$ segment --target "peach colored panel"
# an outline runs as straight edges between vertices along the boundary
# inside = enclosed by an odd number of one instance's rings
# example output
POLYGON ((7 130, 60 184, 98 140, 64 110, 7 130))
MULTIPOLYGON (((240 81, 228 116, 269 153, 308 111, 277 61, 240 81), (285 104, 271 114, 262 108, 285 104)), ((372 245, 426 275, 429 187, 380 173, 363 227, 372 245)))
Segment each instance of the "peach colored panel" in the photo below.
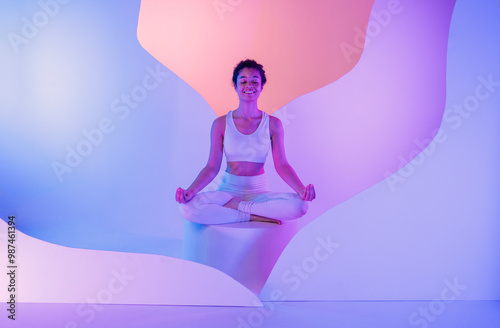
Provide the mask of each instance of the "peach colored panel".
POLYGON ((194 0, 190 1, 166 1, 142 0, 138 25, 138 39, 142 46, 157 59, 201 94, 218 116, 237 107, 238 100, 231 83, 232 69, 241 59, 252 58, 263 64, 269 80, 259 102, 260 108, 271 114, 295 98, 329 84, 342 76, 354 67, 362 53, 363 45, 355 41, 361 30, 365 31, 374 0, 346 1, 342 0, 300 1, 279 0, 221 1, 194 0), (341 49, 341 44, 358 45, 346 56, 346 49, 341 49))

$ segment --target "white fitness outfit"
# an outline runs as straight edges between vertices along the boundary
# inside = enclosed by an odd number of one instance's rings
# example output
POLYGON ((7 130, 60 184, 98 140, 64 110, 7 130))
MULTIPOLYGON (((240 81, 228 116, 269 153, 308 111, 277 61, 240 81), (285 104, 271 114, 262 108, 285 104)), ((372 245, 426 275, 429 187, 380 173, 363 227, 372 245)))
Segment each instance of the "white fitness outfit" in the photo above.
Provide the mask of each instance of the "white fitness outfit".
MULTIPOLYGON (((194 196, 189 202, 180 204, 180 210, 183 217, 190 221, 202 224, 223 224, 250 221, 250 214, 281 220, 291 220, 299 218, 307 212, 308 206, 307 201, 302 200, 297 193, 287 193, 273 192, 269 190, 267 177, 266 173, 254 176, 239 176, 224 172, 221 183, 216 191, 201 192, 194 196), (238 210, 223 207, 234 196, 240 197, 243 201, 239 203, 238 210)), ((237 130, 233 118, 233 110, 226 115, 226 122, 224 136, 224 151, 227 161, 240 161, 264 163, 271 147, 271 141, 269 127, 269 115, 263 111, 261 120, 256 131, 249 135, 243 134, 237 130)))

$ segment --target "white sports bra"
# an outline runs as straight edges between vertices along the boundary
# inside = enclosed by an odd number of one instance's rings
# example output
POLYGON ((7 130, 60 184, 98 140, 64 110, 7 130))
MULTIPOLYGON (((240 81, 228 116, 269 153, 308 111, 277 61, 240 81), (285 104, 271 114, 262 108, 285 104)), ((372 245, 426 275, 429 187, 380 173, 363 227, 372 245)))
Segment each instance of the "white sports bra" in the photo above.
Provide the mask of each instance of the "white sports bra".
POLYGON ((256 131, 250 135, 243 134, 237 130, 233 118, 233 111, 229 111, 226 116, 226 122, 223 146, 227 161, 244 161, 249 162, 264 163, 267 157, 271 144, 269 125, 269 115, 262 111, 262 118, 256 131))

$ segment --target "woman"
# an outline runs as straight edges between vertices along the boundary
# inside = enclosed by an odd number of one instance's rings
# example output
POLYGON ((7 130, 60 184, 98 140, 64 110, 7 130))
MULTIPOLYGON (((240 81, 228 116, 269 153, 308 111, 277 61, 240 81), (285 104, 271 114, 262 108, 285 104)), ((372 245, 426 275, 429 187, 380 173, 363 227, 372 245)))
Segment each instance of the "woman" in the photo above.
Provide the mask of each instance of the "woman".
POLYGON ((312 183, 304 187, 285 157, 283 127, 280 120, 258 109, 257 102, 266 80, 265 72, 262 66, 253 60, 243 60, 235 67, 233 73, 233 84, 239 98, 239 105, 237 109, 214 120, 211 131, 211 147, 208 163, 188 189, 177 188, 176 201, 180 203, 180 209, 184 218, 197 223, 206 224, 221 224, 251 221, 257 221, 281 224, 283 220, 297 219, 305 214, 308 208, 308 201, 315 199, 315 191, 312 183), (264 166, 269 149, 271 149, 275 167, 278 174, 296 193, 278 193, 269 191, 264 166), (226 155, 227 167, 220 185, 216 191, 198 193, 212 181, 219 171, 224 151, 226 155))

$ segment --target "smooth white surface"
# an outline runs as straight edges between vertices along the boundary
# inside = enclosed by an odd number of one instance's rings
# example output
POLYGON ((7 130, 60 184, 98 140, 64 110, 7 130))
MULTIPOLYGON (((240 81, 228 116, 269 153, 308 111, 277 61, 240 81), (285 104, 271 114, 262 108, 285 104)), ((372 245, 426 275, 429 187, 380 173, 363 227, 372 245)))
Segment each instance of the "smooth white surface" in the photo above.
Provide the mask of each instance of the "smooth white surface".
MULTIPOLYGON (((15 240, 16 250, 16 302, 60 303, 148 304, 258 306, 262 304, 253 293, 225 274, 210 267, 179 259, 156 255, 101 251, 70 248, 41 241, 17 231, 15 240)), ((9 277, 3 273, 0 278, 0 301, 5 303, 8 299, 7 287, 9 277)), ((0 219, 0 240, 2 245, 7 245, 7 224, 0 219)), ((7 256, 3 256, 1 261, 3 269, 7 267, 7 256)))
POLYGON ((288 243, 298 231, 297 221, 295 220, 282 225, 256 222, 249 222, 233 224, 215 225, 203 225, 184 220, 183 257, 184 259, 208 265, 224 272, 238 281, 255 293, 259 294, 280 255, 288 243))
MULTIPOLYGON (((129 239, 136 233, 159 240, 166 237, 180 239, 183 225, 172 193, 176 188, 189 186, 207 160, 210 124, 216 116, 198 94, 173 74, 164 77, 156 89, 124 118, 110 108, 122 93, 130 93, 157 64, 136 42, 136 23, 139 1, 131 1, 131 6, 116 6, 117 1, 101 2, 71 2, 16 56, 10 50, 1 53, 16 60, 6 62, 4 81, 15 81, 19 86, 3 89, 10 99, 2 113, 2 171, 0 211, 4 214, 15 213, 27 233, 53 242, 86 248, 173 254, 170 248, 161 249, 159 241, 148 245, 129 239), (32 115, 31 109, 39 109, 39 98, 30 96, 31 67, 35 64, 50 71, 48 58, 79 60, 64 82, 81 81, 81 67, 88 67, 84 91, 63 109, 74 112, 70 135, 65 137, 60 132, 68 131, 66 120, 40 125, 39 115, 32 115), (83 138, 82 129, 95 129, 102 118, 111 118, 117 127, 60 185, 49 165, 54 161, 64 161, 67 146, 75 147, 83 138), (100 241, 105 232, 115 233, 120 243, 100 241), (55 138, 49 144, 43 136, 55 138), (54 56, 38 56, 48 51, 54 56)), ((358 121, 333 120, 339 112, 361 107, 350 104, 337 83, 299 98, 277 112, 285 126, 288 159, 304 182, 316 184, 318 197, 311 205, 307 221, 324 214, 310 225, 313 230, 300 235, 295 247, 289 249, 275 281, 284 292, 292 286, 298 286, 289 297, 317 299, 323 297, 394 299, 403 296, 407 299, 438 297, 446 279, 456 279, 469 287, 460 295, 465 299, 498 299, 500 294, 499 239, 498 127, 499 89, 455 130, 451 129, 447 141, 408 178, 387 201, 388 208, 371 207, 361 198, 374 195, 368 191, 349 204, 354 210, 341 218, 344 209, 339 208, 325 214, 327 203, 337 204, 347 188, 353 188, 356 183, 332 183, 332 174, 341 174, 337 164, 343 160, 339 152, 328 153, 331 142, 317 125, 336 135, 347 124, 356 125, 358 121), (340 245, 327 260, 314 264, 317 239, 329 237, 340 245), (309 149, 311 142, 321 139, 326 146, 319 150, 309 149), (294 273, 295 265, 303 266, 312 272, 294 273), (334 162, 314 160, 321 152, 334 162), (426 181, 414 182, 426 174, 426 181), (412 214, 412 220, 401 214, 412 214), (282 274, 289 270, 284 282, 282 274)), ((458 0, 453 19, 448 46, 447 97, 450 106, 474 93, 478 76, 492 74, 495 81, 500 81, 499 9, 497 1, 458 0)), ((38 0, 22 2, 3 2, 20 9, 13 12, 1 10, 4 36, 10 31, 20 32, 23 15, 30 19, 39 8, 38 0)), ((373 40, 366 53, 382 48, 391 31, 397 30, 403 16, 399 15, 373 40)), ((367 163, 365 152, 350 149, 350 138, 363 138, 363 133, 339 135, 345 151, 354 152, 367 163)), ((423 1, 401 1, 407 14, 423 1)), ((85 296, 94 297, 114 276, 107 270, 104 285, 85 296)), ((346 180, 360 181, 367 176, 343 175, 346 180)), ((339 82, 357 82, 352 73, 339 82)), ((371 129, 371 120, 361 116, 364 127, 371 129)), ((388 0, 376 1, 378 9, 386 8, 388 0)), ((386 120, 375 111, 370 111, 371 117, 386 120)), ((371 102, 369 97, 358 98, 360 104, 371 102)), ((272 172, 272 161, 267 160, 266 172, 272 172)), ((279 176, 275 175, 271 185, 278 187, 279 176)), ((3 38, 2 47, 10 49, 7 38, 3 38)), ((416 96, 427 99, 429 94, 422 92, 416 96)), ((378 69, 383 72, 379 62, 372 59, 378 69)), ((364 89, 361 83, 353 83, 354 87, 364 89)), ((409 74, 404 79, 414 85, 409 74)), ((319 259, 327 255, 319 249, 319 259)))
POLYGON ((126 305, 99 305, 100 311, 87 307, 85 314, 78 314, 76 304, 20 304, 16 323, 8 322, 4 325, 7 320, 5 315, 0 316, 0 325, 9 327, 50 328, 56 327, 69 328, 81 327, 98 328, 118 327, 123 328, 135 327, 160 328, 168 327, 183 328, 246 328, 250 327, 273 328, 393 328, 417 327, 442 328, 496 328, 500 326, 500 302, 488 301, 462 302, 448 303, 440 314, 434 315, 429 311, 429 316, 432 320, 421 321, 415 324, 410 324, 410 316, 421 308, 428 308, 430 303, 426 301, 420 302, 298 302, 264 303, 264 308, 222 307, 156 306, 126 305))
MULTIPOLYGON (((499 215, 500 116, 500 65, 498 60, 492 61, 492 54, 500 55, 500 34, 495 34, 495 40, 486 39, 487 30, 499 30, 500 7, 497 2, 457 1, 452 20, 448 48, 447 113, 441 125, 442 136, 411 161, 391 178, 395 183, 381 181, 320 216, 300 231, 283 253, 261 294, 262 300, 272 300, 271 291, 280 289, 291 300, 411 300, 441 298, 441 292, 447 288, 447 281, 462 286, 456 296, 459 300, 495 300, 500 298, 499 215), (483 99, 478 101, 478 108, 463 113, 468 116, 458 120, 454 105, 472 104, 478 86, 482 86, 480 78, 493 80, 490 86, 494 90, 486 96, 487 88, 480 89, 483 99), (316 239, 329 237, 339 245, 324 261, 316 260, 314 251, 319 245, 316 239), (487 47, 481 51, 470 51, 481 46, 487 47)), ((405 2, 409 9, 413 2, 405 2)), ((364 65, 362 58, 358 67, 364 65)))

